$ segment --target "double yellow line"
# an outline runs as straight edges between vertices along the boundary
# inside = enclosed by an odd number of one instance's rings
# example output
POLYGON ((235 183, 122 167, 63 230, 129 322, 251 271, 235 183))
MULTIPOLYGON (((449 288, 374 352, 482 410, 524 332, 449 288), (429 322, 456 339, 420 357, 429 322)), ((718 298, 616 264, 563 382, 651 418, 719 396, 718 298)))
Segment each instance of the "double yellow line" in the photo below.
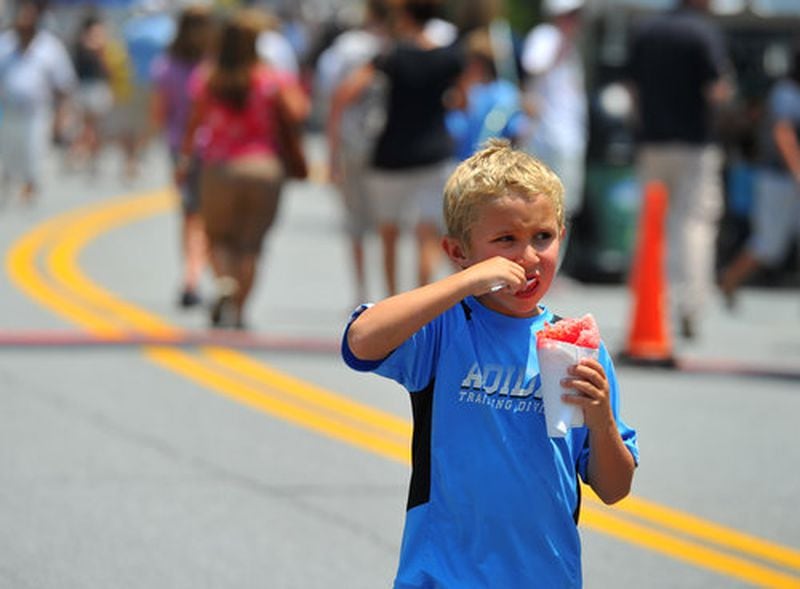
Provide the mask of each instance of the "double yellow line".
MULTIPOLYGON (((99 236, 118 227, 162 213, 173 207, 173 196, 166 190, 129 197, 112 199, 62 214, 34 228, 15 243, 6 257, 7 272, 18 287, 30 297, 98 338, 123 341, 143 337, 161 341, 181 341, 182 331, 161 318, 108 292, 86 277, 77 263, 82 250, 99 236)), ((143 345, 143 352, 149 360, 225 397, 294 424, 395 461, 409 463, 410 424, 403 419, 280 372, 240 352, 220 346, 202 345, 191 350, 169 345, 143 345)), ((800 589, 800 551, 734 530, 634 496, 609 509, 587 487, 582 526, 701 568, 760 587, 800 589)))

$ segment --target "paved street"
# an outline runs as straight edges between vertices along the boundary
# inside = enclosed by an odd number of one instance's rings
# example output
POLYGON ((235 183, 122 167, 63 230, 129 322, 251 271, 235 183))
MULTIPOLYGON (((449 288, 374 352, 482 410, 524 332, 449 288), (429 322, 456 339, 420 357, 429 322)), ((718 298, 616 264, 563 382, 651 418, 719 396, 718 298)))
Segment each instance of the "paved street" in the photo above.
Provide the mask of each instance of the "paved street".
MULTIPOLYGON (((351 372, 338 360, 337 341, 354 301, 338 200, 330 188, 312 181, 289 185, 276 229, 269 238, 249 313, 250 334, 224 337, 207 332, 205 310, 178 310, 178 226, 163 151, 153 148, 139 180, 122 184, 118 156, 107 153, 95 178, 63 171, 57 159, 48 160, 48 182, 40 201, 31 208, 4 197, 0 210, 0 241, 4 255, 0 293, 0 589, 179 588, 371 589, 391 586, 398 552, 408 478, 409 406, 405 393, 387 380, 351 372)), ((800 449, 796 424, 800 411, 800 294, 797 290, 746 288, 733 315, 715 299, 694 343, 675 342, 681 370, 659 370, 618 366, 625 420, 638 430, 642 460, 631 497, 610 509, 587 496, 582 517, 585 586, 589 589, 800 587, 800 449)), ((621 350, 626 342, 631 300, 625 286, 591 286, 560 279, 545 302, 563 316, 594 313, 609 349, 621 350)), ((370 248, 371 296, 381 296, 377 243, 370 248)), ((403 286, 412 286, 411 245, 403 243, 403 286)))

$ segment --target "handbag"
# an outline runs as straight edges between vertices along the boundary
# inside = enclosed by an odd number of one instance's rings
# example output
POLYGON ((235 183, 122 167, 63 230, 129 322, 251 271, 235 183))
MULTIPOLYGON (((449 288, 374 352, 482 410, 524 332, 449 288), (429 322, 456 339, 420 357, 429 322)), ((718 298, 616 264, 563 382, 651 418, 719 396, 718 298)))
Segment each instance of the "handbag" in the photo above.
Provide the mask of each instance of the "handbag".
POLYGON ((302 124, 293 121, 287 112, 282 100, 276 100, 277 123, 276 128, 280 158, 284 167, 287 177, 300 180, 308 178, 308 166, 303 146, 303 131, 302 124))

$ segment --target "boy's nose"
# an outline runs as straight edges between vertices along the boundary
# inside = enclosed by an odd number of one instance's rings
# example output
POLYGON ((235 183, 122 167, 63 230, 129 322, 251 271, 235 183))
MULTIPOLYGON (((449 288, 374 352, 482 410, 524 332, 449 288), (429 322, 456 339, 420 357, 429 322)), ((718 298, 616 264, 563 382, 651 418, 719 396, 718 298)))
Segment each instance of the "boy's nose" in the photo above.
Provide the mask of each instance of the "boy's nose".
POLYGON ((521 265, 526 266, 527 263, 532 262, 538 261, 538 252, 535 247, 531 244, 527 244, 521 252, 517 261, 521 265))

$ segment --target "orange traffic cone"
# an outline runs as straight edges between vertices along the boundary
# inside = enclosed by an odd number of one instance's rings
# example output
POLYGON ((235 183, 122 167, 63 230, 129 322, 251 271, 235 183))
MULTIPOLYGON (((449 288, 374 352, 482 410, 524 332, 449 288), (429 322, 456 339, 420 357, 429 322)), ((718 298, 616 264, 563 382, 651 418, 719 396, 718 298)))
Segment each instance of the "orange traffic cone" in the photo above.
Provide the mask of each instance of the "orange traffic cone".
POLYGON ((629 363, 671 367, 675 365, 669 329, 667 301, 667 287, 664 275, 665 253, 665 233, 664 229, 667 206, 667 189, 661 182, 650 182, 645 187, 637 246, 630 283, 634 300, 632 318, 626 346, 620 357, 621 361, 629 363))

